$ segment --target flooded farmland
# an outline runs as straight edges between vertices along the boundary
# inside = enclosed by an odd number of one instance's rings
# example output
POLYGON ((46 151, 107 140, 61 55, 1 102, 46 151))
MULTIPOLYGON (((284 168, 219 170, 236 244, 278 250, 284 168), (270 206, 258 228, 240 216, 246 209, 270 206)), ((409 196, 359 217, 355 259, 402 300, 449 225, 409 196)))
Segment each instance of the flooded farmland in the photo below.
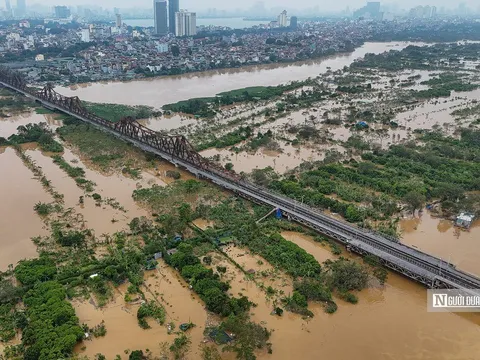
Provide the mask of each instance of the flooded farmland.
POLYGON ((37 256, 36 247, 33 243, 30 238, 35 236, 44 235, 47 231, 44 227, 43 220, 34 212, 34 205, 38 202, 48 202, 52 200, 50 195, 43 188, 39 181, 33 178, 32 172, 24 166, 23 162, 15 153, 13 149, 0 147, 0 169, 2 169, 0 179, 1 196, 0 207, 0 271, 5 271, 11 263, 14 267, 18 261, 25 258, 32 258, 37 256))
MULTIPOLYGON (((166 326, 162 326, 154 321, 150 323, 151 328, 147 330, 141 329, 138 325, 136 314, 142 300, 137 301, 132 304, 126 304, 124 300, 127 287, 123 285, 115 290, 114 300, 102 308, 97 308, 93 301, 73 302, 74 306, 81 322, 93 326, 97 325, 104 321, 108 333, 105 337, 86 340, 77 345, 77 353, 93 357, 100 352, 109 358, 113 358, 117 355, 125 356, 124 350, 149 349, 152 355, 158 357, 162 355, 161 343, 169 343, 174 339, 175 333, 169 334, 166 326)), ((200 358, 198 347, 203 339, 203 333, 207 319, 207 315, 200 300, 193 296, 184 281, 169 267, 162 262, 157 269, 145 273, 145 292, 148 299, 153 299, 160 302, 166 309, 166 323, 173 323, 177 332, 180 324, 191 322, 197 326, 189 331, 193 345, 190 358, 200 358)))
MULTIPOLYGON (((453 360, 476 359, 480 351, 480 317, 476 314, 428 313, 426 306, 426 288, 391 272, 384 287, 372 279, 369 288, 357 293, 360 302, 356 306, 337 298, 338 312, 332 315, 326 314, 321 304, 309 303, 315 317, 305 319, 288 311, 281 316, 272 315, 273 305, 293 292, 293 278, 280 271, 259 256, 239 247, 229 246, 224 251, 237 265, 232 264, 224 255, 212 252, 213 261, 210 267, 224 266, 227 273, 221 277, 230 283, 229 296, 245 295, 257 305, 251 310, 252 320, 271 330, 272 355, 263 350, 256 353, 259 359, 392 359, 453 360), (266 293, 268 286, 276 290, 275 296, 266 293)), ((132 191, 155 186, 163 188, 175 181, 167 172, 179 172, 183 181, 195 178, 171 165, 155 160, 152 167, 141 169, 138 179, 118 171, 105 171, 81 156, 76 148, 67 145, 62 155, 68 164, 84 169, 86 179, 95 183, 95 193, 106 199, 113 199, 123 209, 95 201, 44 152, 33 145, 24 146, 24 151, 43 171, 55 189, 64 196, 64 206, 75 210, 84 228, 92 229, 95 236, 108 236, 120 231, 130 231, 129 224, 134 217, 153 218, 152 214, 133 200, 132 191)), ((165 103, 250 85, 266 85, 313 76, 328 68, 339 69, 364 53, 403 48, 406 44, 367 44, 351 55, 315 62, 271 68, 265 67, 164 78, 138 82, 99 84, 60 90, 66 94, 73 94, 89 100, 151 105, 157 107, 165 103)), ((48 233, 44 222, 32 209, 37 202, 51 202, 52 198, 24 165, 13 149, 0 147, 1 188, 0 215, 0 272, 21 259, 37 257, 36 247, 29 238, 48 233)), ((164 343, 172 343, 176 334, 169 334, 167 326, 151 321, 151 329, 145 330, 139 327, 136 315, 142 300, 126 302, 128 282, 116 288, 112 300, 100 308, 93 298, 71 301, 81 322, 91 327, 104 322, 107 329, 107 336, 84 340, 75 347, 76 354, 94 359, 99 352, 111 360, 117 356, 126 359, 131 351, 139 349, 156 358, 161 358, 165 351, 164 343)), ((186 359, 202 359, 199 346, 208 340, 204 333, 207 326, 220 320, 206 311, 205 304, 181 277, 179 272, 159 260, 158 269, 146 271, 141 288, 147 300, 153 300, 165 306, 167 323, 174 323, 177 331, 179 324, 193 322, 196 326, 187 332, 192 345, 186 359)), ((420 218, 401 220, 402 242, 453 263, 460 269, 480 275, 479 256, 480 222, 476 222, 468 232, 453 227, 452 221, 433 218, 427 211, 420 218)), ((208 148, 201 153, 207 157, 220 156, 221 164, 232 163, 235 171, 246 172, 270 166, 279 173, 294 169, 303 162, 324 160, 327 149, 346 152, 340 142, 347 140, 354 132, 348 127, 321 123, 327 139, 314 147, 293 145, 288 137, 280 143, 281 149, 265 149, 237 152, 227 149, 208 148)), ((399 113, 393 118, 399 125, 399 129, 389 129, 383 139, 372 132, 364 137, 371 142, 380 142, 380 148, 412 138, 415 129, 447 128, 449 134, 455 131, 448 125, 456 120, 450 113, 466 100, 473 100, 478 92, 456 94, 442 103, 431 101, 414 109, 399 113)), ((297 111, 257 128, 262 132, 271 131, 284 135, 287 126, 319 121, 324 110, 332 110, 336 104, 329 104, 319 111, 297 111)), ((282 231, 282 237, 310 253, 319 263, 339 257, 332 254, 327 244, 315 242, 311 236, 293 231, 282 231)), ((46 122, 54 129, 61 124, 54 117, 34 114, 0 120, 0 136, 9 137, 20 124, 46 122)), ((183 115, 144 120, 144 124, 158 130, 174 131, 179 127, 201 124, 199 120, 183 115)), ((215 226, 212 221, 198 219, 193 223, 203 230, 215 226)), ((344 256, 356 262, 362 260, 342 249, 344 256)), ((224 353, 221 358, 233 360, 234 354, 224 353)), ((252 109, 243 109, 250 117, 252 109)), ((234 113, 229 120, 242 116, 234 113)), ((375 132, 382 127, 374 125, 375 132)), ((181 204, 171 203, 172 208, 181 204)))

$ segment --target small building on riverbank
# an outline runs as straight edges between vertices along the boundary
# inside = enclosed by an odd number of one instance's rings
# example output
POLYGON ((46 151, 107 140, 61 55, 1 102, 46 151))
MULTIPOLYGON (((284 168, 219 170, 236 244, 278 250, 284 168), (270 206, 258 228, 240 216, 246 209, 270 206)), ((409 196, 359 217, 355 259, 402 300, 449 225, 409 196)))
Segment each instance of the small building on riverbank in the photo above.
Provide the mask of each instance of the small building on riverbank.
POLYGON ((457 226, 465 229, 469 229, 472 225, 475 219, 475 215, 470 213, 460 213, 462 214, 458 215, 455 221, 455 226, 457 226))

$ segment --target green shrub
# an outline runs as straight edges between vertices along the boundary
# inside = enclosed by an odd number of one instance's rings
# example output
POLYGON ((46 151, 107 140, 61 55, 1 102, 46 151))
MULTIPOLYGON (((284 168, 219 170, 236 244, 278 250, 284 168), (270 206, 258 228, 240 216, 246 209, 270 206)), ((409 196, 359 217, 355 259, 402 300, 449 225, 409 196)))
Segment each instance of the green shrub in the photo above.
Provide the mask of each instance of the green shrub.
POLYGON ((57 273, 57 269, 54 262, 50 259, 46 257, 40 257, 39 259, 21 260, 16 267, 14 271, 16 277, 19 282, 24 285, 29 286, 33 285, 38 282, 48 281, 53 279, 57 273))
POLYGON ((137 311, 137 317, 140 327, 144 328, 149 328, 148 322, 147 324, 146 318, 151 317, 155 319, 159 324, 163 325, 165 321, 166 313, 164 308, 159 304, 154 301, 148 301, 150 302, 143 303, 137 311))

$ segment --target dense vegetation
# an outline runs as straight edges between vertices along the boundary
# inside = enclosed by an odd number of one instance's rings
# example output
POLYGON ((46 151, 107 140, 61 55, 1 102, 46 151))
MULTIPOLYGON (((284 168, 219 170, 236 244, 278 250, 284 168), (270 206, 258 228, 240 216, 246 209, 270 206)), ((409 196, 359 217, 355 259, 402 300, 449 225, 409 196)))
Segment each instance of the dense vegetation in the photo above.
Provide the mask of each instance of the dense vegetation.
POLYGON ((269 100, 280 96, 289 91, 311 84, 311 80, 305 80, 307 81, 295 82, 284 85, 265 87, 251 87, 220 93, 214 97, 200 98, 196 98, 178 102, 173 104, 168 104, 163 106, 164 110, 183 113, 205 117, 210 117, 214 116, 217 110, 222 106, 230 105, 234 103, 250 101, 269 100))
POLYGON ((242 126, 233 131, 225 134, 210 141, 195 147, 197 151, 201 151, 212 147, 219 148, 223 148, 227 147, 232 146, 248 139, 253 135, 253 129, 249 126, 244 127, 242 126))
MULTIPOLYGON (((353 288, 340 273, 343 267, 328 266, 325 272, 315 258, 297 245, 284 239, 278 232, 284 228, 291 228, 291 224, 275 221, 258 224, 256 219, 269 210, 259 207, 255 207, 253 216, 246 206, 246 202, 228 199, 213 207, 205 207, 201 209, 202 216, 215 222, 219 229, 219 233, 228 233, 239 244, 260 255, 273 265, 298 280, 293 293, 283 298, 283 303, 288 310, 307 316, 314 316, 308 309, 308 300, 324 302, 326 311, 330 312, 337 307, 332 300, 332 291, 338 291, 343 293, 366 286, 366 282, 357 279, 364 279, 367 270, 362 266, 356 266, 349 269, 350 281, 358 281, 359 286, 353 288)), ((319 241, 327 241, 319 236, 315 238, 319 241)))
POLYGON ((412 24, 407 28, 397 28, 396 26, 392 26, 388 29, 382 27, 375 31, 371 37, 371 41, 378 41, 382 42, 393 41, 412 41, 435 42, 455 42, 463 40, 479 40, 479 35, 480 26, 478 23, 468 21, 456 23, 455 25, 447 21, 442 21, 434 24, 430 23, 426 24, 418 23, 412 24))
POLYGON ((128 144, 115 138, 114 136, 101 131, 90 125, 72 118, 67 118, 63 121, 64 125, 56 130, 61 138, 73 145, 90 161, 94 164, 99 166, 102 170, 119 169, 133 176, 138 175, 136 163, 141 161, 146 156, 141 156, 141 152, 137 152, 138 159, 127 158, 127 154, 132 152, 132 147, 128 144))
POLYGON ((469 202, 468 192, 480 190, 479 178, 480 174, 480 130, 463 130, 459 140, 433 132, 424 134, 422 138, 426 143, 425 147, 413 144, 395 145, 388 150, 377 150, 363 153, 362 157, 364 161, 359 163, 352 161, 346 166, 342 164, 320 164, 314 169, 281 179, 269 182, 269 186, 275 190, 296 199, 303 199, 306 204, 330 210, 339 213, 351 222, 362 222, 368 217, 375 219, 386 219, 398 212, 397 202, 403 203, 412 211, 422 208, 426 201, 440 200, 447 216, 460 210, 479 211, 478 204, 469 202), (361 208, 353 203, 367 202, 371 206, 361 208), (327 197, 333 193, 340 197, 341 201, 327 197), (378 197, 375 192, 383 194, 378 197))
POLYGON ((321 273, 321 267, 315 258, 297 245, 284 239, 281 235, 271 230, 267 231, 263 231, 249 212, 244 202, 240 201, 234 201, 230 199, 214 207, 202 211, 208 219, 215 220, 226 231, 230 232, 240 244, 246 246, 254 252, 259 254, 267 260, 273 265, 285 270, 285 272, 295 277, 314 276, 321 273))
POLYGON ((151 107, 143 105, 133 106, 126 105, 120 104, 111 104, 84 102, 86 109, 98 116, 110 121, 115 122, 119 121, 123 118, 127 117, 131 117, 135 119, 146 119, 152 117, 160 116, 161 112, 156 111, 151 107))
POLYGON ((8 90, 6 89, 1 89, 0 96, 0 118, 10 116, 10 113, 14 113, 27 111, 30 108, 36 106, 34 102, 24 96, 16 95, 8 90))
POLYGON ((450 69, 451 64, 457 68, 459 60, 466 58, 477 58, 480 48, 480 44, 476 43, 456 44, 442 44, 444 43, 430 46, 417 46, 411 45, 400 51, 391 50, 391 51, 379 54, 366 54, 364 58, 356 61, 351 65, 351 69, 373 68, 381 70, 393 71, 410 70, 425 70, 450 69))
POLYGON ((26 293, 23 299, 25 305, 27 309, 26 314, 28 318, 28 323, 23 331, 22 343, 26 348, 24 357, 27 359, 50 360, 67 357, 71 354, 76 343, 83 338, 83 331, 79 324, 78 318, 75 315, 75 311, 70 303, 66 301, 66 293, 62 285, 54 281, 50 281, 36 284, 33 289, 26 293))
POLYGON ((28 124, 24 126, 19 126, 17 129, 17 134, 11 135, 5 145, 12 144, 21 144, 33 142, 37 142, 44 151, 55 152, 63 152, 63 147, 61 144, 54 140, 52 132, 48 128, 47 123, 41 123, 39 124, 28 124))
POLYGON ((231 314, 238 315, 249 310, 251 304, 245 296, 239 298, 229 297, 226 293, 229 288, 229 285, 219 280, 219 275, 214 273, 213 270, 207 268, 202 265, 197 257, 193 253, 193 248, 187 244, 180 244, 177 252, 170 256, 166 257, 167 263, 179 270, 183 278, 193 286, 193 290, 201 297, 210 311, 223 316, 227 316, 231 314))
POLYGON ((463 80, 464 75, 461 74, 443 73, 438 75, 438 77, 430 79, 421 83, 423 85, 427 85, 431 86, 431 89, 418 91, 413 92, 415 97, 422 99, 427 99, 439 97, 447 97, 451 96, 452 91, 458 92, 467 91, 472 91, 478 88, 478 85, 469 83, 469 80, 463 80))
POLYGON ((46 257, 41 257, 38 259, 20 261, 16 267, 14 272, 17 279, 21 284, 28 286, 32 286, 38 282, 44 281, 48 281, 53 279, 57 273, 57 269, 55 263, 50 259, 46 257))
POLYGON ((72 306, 67 300, 66 290, 57 280, 57 269, 53 260, 42 255, 39 259, 20 261, 13 273, 21 286, 14 287, 10 279, 0 279, 0 340, 7 341, 14 337, 16 330, 22 330, 22 341, 20 345, 12 346, 7 349, 10 354, 23 355, 24 359, 43 360, 51 360, 68 357, 72 354, 74 346, 83 338, 84 332, 79 325, 79 321, 72 306), (17 306, 21 298, 24 307, 17 306))

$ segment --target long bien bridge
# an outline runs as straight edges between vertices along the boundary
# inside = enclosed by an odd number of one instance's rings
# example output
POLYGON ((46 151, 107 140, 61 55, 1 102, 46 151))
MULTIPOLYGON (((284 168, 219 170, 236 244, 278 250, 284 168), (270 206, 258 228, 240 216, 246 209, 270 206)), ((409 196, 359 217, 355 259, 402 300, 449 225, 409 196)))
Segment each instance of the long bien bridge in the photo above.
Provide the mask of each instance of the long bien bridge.
POLYGON ((415 249, 388 239, 376 233, 370 232, 332 218, 310 207, 257 186, 242 179, 237 175, 222 168, 202 157, 187 140, 184 136, 167 136, 161 135, 141 125, 130 118, 124 118, 119 122, 113 123, 89 112, 78 97, 66 97, 54 91, 50 84, 40 90, 28 87, 23 77, 7 68, 0 67, 0 85, 15 91, 32 99, 49 109, 59 111, 91 124, 148 152, 153 153, 170 162, 189 171, 199 177, 207 179, 218 185, 254 202, 280 209, 283 215, 342 243, 350 250, 361 255, 371 254, 377 256, 383 265, 403 275, 432 288, 461 289, 468 293, 476 293, 473 289, 480 289, 480 278, 457 269, 453 264, 415 249))

